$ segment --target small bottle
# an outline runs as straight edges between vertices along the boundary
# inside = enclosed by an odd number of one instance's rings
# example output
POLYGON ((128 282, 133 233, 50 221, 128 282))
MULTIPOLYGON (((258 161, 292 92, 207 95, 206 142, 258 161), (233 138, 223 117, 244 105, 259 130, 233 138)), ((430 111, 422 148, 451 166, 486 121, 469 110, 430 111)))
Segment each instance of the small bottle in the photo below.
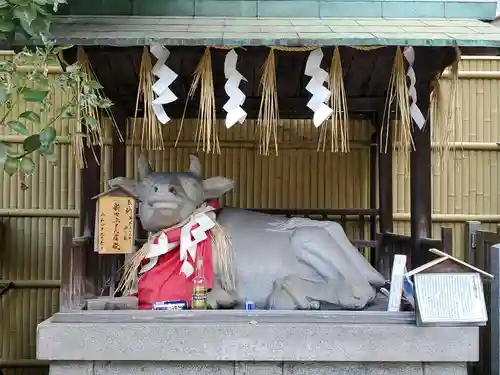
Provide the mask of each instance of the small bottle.
POLYGON ((191 308, 194 310, 203 310, 207 309, 207 282, 204 275, 203 258, 201 255, 198 260, 196 268, 195 275, 193 279, 192 300, 191 308))

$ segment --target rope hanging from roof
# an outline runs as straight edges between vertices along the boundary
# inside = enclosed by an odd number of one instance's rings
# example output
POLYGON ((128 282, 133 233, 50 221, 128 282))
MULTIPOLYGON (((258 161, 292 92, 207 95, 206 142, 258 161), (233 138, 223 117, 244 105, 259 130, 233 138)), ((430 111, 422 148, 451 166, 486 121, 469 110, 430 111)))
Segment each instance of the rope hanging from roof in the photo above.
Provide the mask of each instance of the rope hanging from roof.
MULTIPOLYGON (((451 151, 450 144, 455 141, 456 134, 461 134, 462 121, 458 121, 460 108, 459 101, 458 87, 459 81, 458 77, 459 69, 459 64, 461 60, 461 51, 457 46, 455 49, 455 59, 451 66, 444 72, 449 72, 450 79, 446 81, 446 85, 449 85, 449 92, 450 94, 448 98, 444 98, 441 81, 442 72, 437 75, 431 84, 432 89, 431 96, 430 110, 431 136, 432 142, 438 145, 435 150, 437 155, 437 161, 436 166, 441 169, 450 161, 450 155, 451 151)), ((456 151, 451 154, 456 156, 456 151)))
POLYGON ((153 83, 154 79, 153 74, 153 68, 150 53, 147 47, 144 45, 141 61, 139 76, 139 87, 138 87, 132 137, 135 138, 139 136, 137 130, 137 114, 140 106, 143 110, 143 114, 140 137, 142 150, 160 150, 164 148, 162 128, 158 121, 154 112, 153 106, 154 98, 153 83))
POLYGON ((328 131, 327 124, 323 125, 320 132, 317 150, 325 151, 328 134, 330 134, 330 152, 349 152, 349 126, 347 100, 344 86, 340 52, 338 46, 334 50, 331 62, 328 86, 332 94, 330 97, 330 105, 332 109, 332 114, 330 122, 330 131, 328 131))
POLYGON ((220 146, 216 128, 217 124, 213 81, 212 66, 210 47, 206 47, 203 55, 195 71, 186 102, 179 132, 175 145, 177 145, 181 133, 188 101, 193 98, 199 84, 200 86, 200 101, 197 127, 195 135, 195 140, 197 144, 197 150, 199 151, 201 142, 201 148, 204 152, 220 154, 220 146))
MULTIPOLYGON (((91 150, 95 160, 99 165, 99 157, 97 156, 93 146, 103 146, 103 135, 105 131, 105 125, 102 120, 101 113, 95 107, 78 105, 76 109, 76 121, 70 125, 70 135, 77 168, 84 168, 87 162, 84 151, 84 138, 87 146, 91 150), (95 119, 95 122, 88 122, 89 118, 95 119)), ((83 47, 78 45, 76 59, 81 68, 82 72, 91 80, 95 82, 99 82, 93 69, 89 59, 83 47)), ((104 112, 111 121, 120 142, 124 141, 121 133, 117 125, 112 111, 108 108, 103 108, 104 112)), ((106 97, 101 86, 97 91, 98 95, 101 99, 106 97)), ((84 86, 80 85, 81 92, 77 93, 84 96, 88 94, 84 86)))
POLYGON ((259 144, 259 154, 269 155, 269 144, 273 138, 274 142, 274 146, 276 154, 278 153, 277 136, 277 132, 279 120, 279 113, 278 98, 276 80, 275 53, 274 54, 275 48, 271 48, 263 67, 263 73, 260 82, 260 86, 262 91, 261 100, 257 122, 257 130, 259 134, 260 143, 259 144))
POLYGON ((409 151, 414 148, 414 144, 412 134, 412 123, 410 111, 410 101, 409 90, 407 85, 403 54, 400 47, 397 47, 387 94, 381 131, 380 152, 387 153, 389 136, 394 138, 393 148, 399 148, 403 155, 403 160, 405 171, 405 176, 409 175, 407 169, 409 162, 409 151), (393 108, 395 112, 398 120, 393 121, 391 114, 393 108))
MULTIPOLYGON (((264 64, 260 83, 261 93, 261 101, 258 115, 256 133, 259 139, 259 153, 268 156, 271 142, 277 155, 278 149, 278 136, 279 112, 276 79, 276 51, 285 52, 310 52, 304 73, 312 78, 306 88, 312 95, 307 105, 313 112, 313 124, 317 127, 321 127, 317 150, 325 151, 328 136, 330 136, 330 152, 349 152, 349 119, 339 46, 335 47, 328 72, 320 67, 323 56, 322 49, 315 46, 271 46, 264 64), (325 122, 329 119, 329 127, 325 122)), ((210 48, 227 50, 224 69, 226 81, 225 88, 228 98, 223 108, 226 112, 226 127, 230 128, 237 123, 243 124, 247 115, 244 107, 245 93, 238 87, 242 80, 246 80, 236 68, 238 56, 234 49, 244 47, 218 46, 207 47, 195 71, 189 92, 175 146, 179 142, 188 103, 200 85, 200 101, 195 139, 199 150, 210 153, 220 153, 216 116, 215 99, 210 48)), ((425 122, 425 118, 418 108, 415 86, 416 79, 413 64, 415 60, 413 48, 407 47, 403 52, 397 48, 387 94, 381 133, 380 152, 387 152, 388 136, 395 137, 394 147, 401 148, 406 154, 414 145, 412 135, 412 119, 420 129, 425 122), (394 110, 399 120, 393 122, 391 114, 394 110), (405 57, 409 70, 405 71, 405 57), (410 88, 407 83, 407 75, 410 79, 410 88)), ((152 48, 151 52, 158 58, 155 74, 159 79, 157 85, 162 81, 160 72, 168 56, 168 51, 152 48)), ((167 68, 171 73, 163 86, 164 92, 170 91, 170 102, 177 98, 168 87, 177 75, 167 68)), ((155 112, 158 119, 163 123, 160 109, 165 103, 160 103, 161 93, 155 90, 157 104, 155 112)), ((359 51, 372 51, 386 46, 349 46, 359 51)), ((145 84, 147 78, 142 67, 148 65, 144 54, 141 66, 141 87, 145 84)), ((145 90, 144 86, 139 90, 138 97, 145 90)), ((161 128, 158 124, 156 133, 161 133, 161 128)), ((145 113, 145 124, 150 123, 145 113)), ((148 138, 142 135, 143 142, 148 138)))

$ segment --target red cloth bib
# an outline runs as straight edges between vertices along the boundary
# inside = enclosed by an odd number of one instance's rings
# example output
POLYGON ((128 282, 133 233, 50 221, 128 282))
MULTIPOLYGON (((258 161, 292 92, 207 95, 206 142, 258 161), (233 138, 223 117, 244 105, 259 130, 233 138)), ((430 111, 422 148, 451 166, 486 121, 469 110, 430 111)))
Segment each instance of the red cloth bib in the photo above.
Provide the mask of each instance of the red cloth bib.
MULTIPOLYGON (((181 273, 181 268, 183 261, 180 260, 180 245, 157 258, 159 259, 154 267, 139 277, 137 295, 140 309, 146 310, 151 309, 154 302, 175 301, 181 300, 187 302, 191 306, 193 273, 190 277, 186 277, 184 273, 181 273)), ((213 283, 213 260, 211 235, 210 230, 206 232, 207 238, 197 244, 196 258, 203 256, 204 275, 207 281, 208 287, 212 289, 213 283)), ((181 227, 164 232, 168 239, 169 243, 180 241, 181 227)), ((217 210, 219 207, 218 202, 206 202, 217 210)), ((196 262, 188 255, 188 260, 195 269, 196 262)), ((191 229, 196 229, 199 225, 195 224, 191 229)), ((153 241, 157 245, 157 238, 153 241)), ((149 261, 147 258, 144 263, 149 261)))

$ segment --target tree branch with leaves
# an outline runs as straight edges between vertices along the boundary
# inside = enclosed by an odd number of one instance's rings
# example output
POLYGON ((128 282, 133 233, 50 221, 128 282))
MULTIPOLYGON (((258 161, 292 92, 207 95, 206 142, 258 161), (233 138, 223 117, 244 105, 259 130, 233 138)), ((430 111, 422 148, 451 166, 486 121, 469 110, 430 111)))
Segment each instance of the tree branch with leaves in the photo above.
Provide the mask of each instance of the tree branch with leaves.
POLYGON ((0 124, 18 134, 25 137, 21 145, 15 142, 0 141, 0 162, 5 172, 11 176, 19 171, 23 187, 25 187, 24 177, 33 173, 37 167, 32 154, 38 153, 49 162, 56 162, 55 146, 57 141, 56 121, 72 120, 73 127, 69 130, 77 161, 82 159, 82 140, 86 139, 87 145, 96 144, 91 138, 92 133, 100 133, 100 122, 98 117, 103 109, 108 112, 113 103, 105 97, 101 86, 92 75, 78 63, 66 66, 62 72, 53 76, 49 74, 51 67, 59 66, 57 56, 64 50, 73 46, 58 46, 48 38, 52 13, 57 11, 59 4, 67 2, 63 0, 0 0, 0 31, 6 41, 14 41, 18 35, 23 35, 27 42, 41 40, 40 45, 35 47, 25 47, 11 59, 0 63, 0 107, 4 109, 0 119, 0 124), (61 105, 55 107, 53 98, 56 91, 62 91, 65 99, 61 105), (19 114, 17 108, 27 106, 31 108, 19 114))

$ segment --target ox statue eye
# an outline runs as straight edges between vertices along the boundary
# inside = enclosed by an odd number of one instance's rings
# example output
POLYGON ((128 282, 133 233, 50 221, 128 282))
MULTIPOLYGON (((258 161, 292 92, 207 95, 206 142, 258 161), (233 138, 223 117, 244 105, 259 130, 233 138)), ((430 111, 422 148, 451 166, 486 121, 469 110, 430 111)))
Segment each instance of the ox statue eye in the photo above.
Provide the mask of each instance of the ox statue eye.
POLYGON ((173 186, 169 187, 169 192, 174 195, 177 195, 177 189, 176 191, 175 187, 171 187, 173 186))
POLYGON ((154 192, 158 192, 159 189, 157 185, 155 185, 154 188, 154 192))

